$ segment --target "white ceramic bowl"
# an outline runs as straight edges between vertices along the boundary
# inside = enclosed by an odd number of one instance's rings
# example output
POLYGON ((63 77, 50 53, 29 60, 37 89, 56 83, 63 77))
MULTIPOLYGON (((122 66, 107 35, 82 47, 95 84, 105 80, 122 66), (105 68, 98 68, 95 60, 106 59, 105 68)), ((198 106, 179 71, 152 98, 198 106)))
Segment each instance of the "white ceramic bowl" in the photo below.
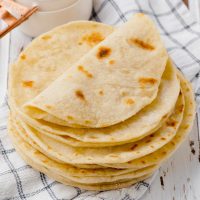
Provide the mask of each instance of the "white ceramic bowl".
MULTIPOLYGON (((32 37, 35 37, 43 33, 48 31, 53 28, 59 25, 61 25, 71 21, 80 20, 88 20, 91 14, 92 6, 92 0, 78 0, 70 6, 66 7, 65 8, 53 11, 38 11, 35 13, 26 21, 19 26, 19 29, 26 34, 32 37)), ((56 1, 61 1, 59 0, 53 0, 56 1)))
POLYGON ((70 6, 78 0, 14 0, 18 3, 26 6, 29 7, 37 5, 39 7, 39 11, 53 11, 64 8, 70 6))

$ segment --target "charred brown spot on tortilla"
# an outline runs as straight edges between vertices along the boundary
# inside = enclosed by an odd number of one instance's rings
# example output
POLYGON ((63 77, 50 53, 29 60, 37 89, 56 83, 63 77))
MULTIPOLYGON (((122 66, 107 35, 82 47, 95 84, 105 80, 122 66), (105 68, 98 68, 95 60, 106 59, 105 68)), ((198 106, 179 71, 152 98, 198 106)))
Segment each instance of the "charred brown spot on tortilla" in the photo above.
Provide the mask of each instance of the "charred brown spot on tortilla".
POLYGON ((180 105, 178 108, 178 110, 181 114, 182 113, 184 109, 184 105, 180 105))
POLYGON ((101 33, 97 32, 93 32, 93 33, 85 35, 84 37, 83 35, 82 41, 87 43, 88 44, 92 46, 99 43, 103 40, 105 39, 103 35, 101 33))
POLYGON ((75 90, 75 93, 78 98, 82 100, 85 100, 85 97, 82 91, 81 90, 77 90, 76 92, 75 90))
POLYGON ((128 43, 132 45, 135 45, 140 48, 151 51, 155 49, 155 47, 151 44, 141 40, 137 38, 130 38, 129 40, 128 38, 128 43))
POLYGON ((153 85, 158 82, 157 81, 157 80, 153 78, 144 77, 140 77, 142 78, 139 78, 139 83, 142 85, 150 84, 153 85))
POLYGON ((100 90, 99 92, 99 96, 100 94, 101 96, 105 94, 104 93, 103 90, 100 90))
POLYGON ((92 121, 86 120, 85 119, 85 124, 90 124, 91 122, 92 121))
POLYGON ((187 124, 186 125, 185 124, 183 128, 185 129, 188 129, 189 127, 189 125, 187 124))
POLYGON ((67 116, 67 119, 71 120, 75 119, 71 116, 67 116))
POLYGON ((61 137, 66 139, 70 139, 70 137, 65 135, 61 136, 61 137))
POLYGON ((123 96, 127 96, 128 94, 128 92, 124 91, 120 91, 120 95, 123 96))
POLYGON ((146 161, 142 160, 141 163, 146 164, 146 161))
POLYGON ((21 57, 20 55, 21 60, 25 60, 26 59, 26 55, 25 54, 21 54, 21 57))
POLYGON ((34 81, 23 81, 22 84, 23 87, 29 87, 29 88, 33 87, 34 81))
POLYGON ((42 38, 43 40, 47 40, 51 39, 51 36, 49 35, 43 35, 42 38))
POLYGON ((146 143, 150 143, 152 141, 150 139, 145 142, 146 143))
POLYGON ((177 121, 176 121, 172 119, 168 121, 167 120, 166 125, 171 127, 175 127, 177 123, 177 121))
POLYGON ((155 156, 152 158, 155 160, 159 159, 155 156))
POLYGON ((102 46, 100 47, 99 47, 98 51, 96 56, 98 57, 96 58, 102 59, 108 57, 111 53, 111 49, 108 47, 102 46))
POLYGON ((168 115, 167 114, 163 116, 162 119, 166 119, 168 115))
POLYGON ((131 161, 126 162, 130 164, 133 162, 131 161))
POLYGON ((185 90, 188 92, 191 90, 188 88, 185 90))
POLYGON ((134 104, 134 100, 130 98, 129 99, 125 99, 127 100, 125 101, 127 105, 131 105, 134 104))
POLYGON ((115 63, 115 61, 114 60, 110 60, 109 63, 110 65, 111 63, 111 65, 115 63))
POLYGON ((168 153, 165 151, 163 151, 162 154, 165 155, 168 153))
POLYGON ((175 146, 175 144, 172 140, 171 144, 174 146, 175 146))
POLYGON ((129 149, 134 150, 137 146, 138 148, 138 144, 135 144, 129 149))
POLYGON ((154 137, 156 135, 152 134, 151 133, 150 137, 154 137))
MULTIPOLYGON (((79 172, 83 174, 85 173, 85 170, 81 169, 79 172)), ((91 169, 91 171, 92 171, 92 170, 91 169)))
POLYGON ((78 70, 83 73, 89 78, 93 78, 93 75, 89 72, 82 66, 78 66, 78 70))
POLYGON ((162 137, 161 140, 166 140, 166 138, 162 137))

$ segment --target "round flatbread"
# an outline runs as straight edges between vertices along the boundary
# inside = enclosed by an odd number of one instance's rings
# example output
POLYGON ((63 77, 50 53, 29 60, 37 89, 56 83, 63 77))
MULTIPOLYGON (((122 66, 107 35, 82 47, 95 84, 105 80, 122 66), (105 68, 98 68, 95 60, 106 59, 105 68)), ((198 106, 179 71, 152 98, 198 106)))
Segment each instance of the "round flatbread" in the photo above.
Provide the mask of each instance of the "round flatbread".
MULTIPOLYGON (((160 149, 148 155, 141 158, 130 161, 126 163, 110 164, 103 164, 104 167, 120 168, 122 169, 129 168, 134 169, 132 168, 138 169, 138 168, 150 166, 156 164, 160 164, 173 154, 175 151, 180 145, 184 140, 192 128, 195 116, 195 104, 193 91, 190 83, 185 79, 181 73, 177 71, 179 79, 181 80, 181 86, 185 101, 185 107, 184 112, 183 119, 179 128, 176 134, 172 140, 160 149)), ((88 166, 82 166, 85 167, 90 167, 88 166)))
MULTIPOLYGON (((71 167, 67 165, 60 164, 50 159, 41 153, 29 144, 24 141, 17 133, 16 128, 15 130, 13 126, 9 126, 9 132, 15 147, 23 159, 32 166, 38 170, 47 174, 48 175, 52 173, 55 180, 61 181, 58 177, 62 177, 63 180, 65 180, 64 184, 75 186, 73 183, 77 184, 78 187, 85 188, 90 186, 94 186, 94 188, 110 186, 109 188, 115 188, 114 184, 115 185, 125 185, 122 183, 129 183, 128 185, 135 183, 132 181, 140 180, 141 178, 145 178, 158 168, 154 166, 146 168, 132 172, 123 174, 109 176, 104 169, 100 172, 108 176, 102 176, 101 177, 99 173, 97 177, 91 173, 93 171, 95 174, 95 170, 86 170, 78 168, 71 167), (90 171, 90 174, 86 173, 90 171), (79 173, 81 176, 79 177, 79 173)), ((111 171, 117 171, 114 169, 107 169, 111 171)), ((124 169, 120 171, 125 171, 124 169)))
POLYGON ((35 129, 29 126, 23 126, 24 124, 19 120, 15 119, 17 128, 23 127, 19 133, 22 134, 26 134, 41 148, 43 153, 52 158, 59 161, 67 163, 76 164, 92 164, 111 163, 115 163, 126 162, 146 155, 151 153, 160 148, 172 139, 175 135, 182 120, 183 114, 184 103, 184 99, 182 93, 180 94, 173 112, 160 129, 159 129, 154 133, 142 139, 135 142, 117 146, 109 147, 98 148, 86 147, 85 148, 79 147, 73 147, 53 139, 52 138, 40 133, 35 129))
POLYGON ((121 144, 137 140, 142 138, 158 129, 171 113, 173 109, 179 93, 180 87, 179 81, 176 76, 174 69, 170 60, 168 60, 161 82, 157 96, 155 100, 131 118, 123 122, 113 126, 105 128, 91 129, 71 128, 57 125, 40 120, 34 119, 24 113, 21 108, 24 104, 34 98, 42 91, 62 73, 66 70, 85 54, 113 31, 113 28, 109 26, 94 22, 74 22, 55 29, 34 40, 24 51, 16 63, 11 67, 11 71, 9 89, 9 103, 12 110, 16 112, 16 115, 20 115, 21 120, 32 126, 42 133, 47 134, 52 137, 69 145, 78 146, 89 146, 93 147, 110 146, 121 144), (43 49, 47 49, 45 53, 43 49), (64 59, 60 59, 62 55, 64 59), (81 40, 82 45, 79 44, 81 40), (55 135, 62 135, 59 137, 55 135))
MULTIPOLYGON (((33 118, 56 124, 64 125, 72 127, 88 127, 93 128, 106 127, 123 121, 134 115, 144 107, 152 102, 156 98, 162 75, 164 71, 168 57, 166 50, 161 40, 159 33, 154 24, 147 16, 141 14, 137 14, 120 28, 115 31, 94 47, 66 70, 66 71, 45 89, 34 98, 30 100, 23 105, 24 112, 33 118)), ((32 75, 27 75, 23 83, 24 87, 36 87, 38 78, 33 79, 32 75)), ((29 55, 25 53, 21 55, 21 59, 25 60, 29 63, 39 61, 36 56, 34 60, 30 60, 29 55)), ((46 64, 48 67, 52 65, 48 57, 49 51, 45 52, 46 64)), ((53 42, 50 37, 49 43, 53 42)), ((45 54, 38 55, 39 58, 45 54)))

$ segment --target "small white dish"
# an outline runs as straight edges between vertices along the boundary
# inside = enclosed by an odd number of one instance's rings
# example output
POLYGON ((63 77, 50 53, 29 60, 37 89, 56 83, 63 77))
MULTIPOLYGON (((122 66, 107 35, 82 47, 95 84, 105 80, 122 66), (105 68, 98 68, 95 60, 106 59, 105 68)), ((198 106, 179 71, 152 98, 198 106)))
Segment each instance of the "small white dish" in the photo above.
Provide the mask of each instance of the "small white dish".
MULTIPOLYGON (((19 26, 19 29, 26 34, 32 37, 35 37, 41 34, 50 30, 55 27, 66 23, 71 21, 80 20, 88 20, 91 14, 92 8, 92 0, 76 0, 76 2, 69 6, 64 8, 52 11, 38 11, 35 13, 26 21, 19 26)), ((59 2, 61 0, 56 0, 56 2, 58 1, 59 2)))

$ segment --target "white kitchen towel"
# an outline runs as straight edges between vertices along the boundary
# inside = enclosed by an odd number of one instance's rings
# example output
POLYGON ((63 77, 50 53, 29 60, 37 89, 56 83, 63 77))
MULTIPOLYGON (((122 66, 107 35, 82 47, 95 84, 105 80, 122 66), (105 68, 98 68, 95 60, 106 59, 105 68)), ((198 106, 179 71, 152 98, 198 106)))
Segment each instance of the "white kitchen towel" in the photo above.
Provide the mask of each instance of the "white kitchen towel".
MULTIPOLYGON (((189 80, 193 82, 197 102, 200 102, 200 25, 194 20, 193 20, 188 10, 181 0, 112 0, 95 0, 91 19, 113 25, 117 25, 126 22, 129 17, 135 13, 142 12, 150 16, 155 21, 167 48, 169 53, 177 67, 184 73, 189 80)), ((7 134, 7 130, 5 122, 7 117, 8 108, 7 103, 7 99, 2 96, 4 102, 0 109, 0 200, 53 200, 101 200, 136 200, 140 198, 150 186, 156 174, 147 180, 140 182, 135 185, 128 188, 120 189, 111 191, 93 192, 81 190, 73 187, 63 185, 34 170, 29 166, 25 164, 23 160, 18 156, 9 139, 7 134)), ((0 91, 5 90, 6 84, 1 83, 0 86, 0 91)), ((0 71, 7 71, 6 66, 0 66, 0 71)), ((200 116, 200 111, 198 107, 197 117, 200 116)), ((0 51, 4 50, 2 46, 0 51)))

